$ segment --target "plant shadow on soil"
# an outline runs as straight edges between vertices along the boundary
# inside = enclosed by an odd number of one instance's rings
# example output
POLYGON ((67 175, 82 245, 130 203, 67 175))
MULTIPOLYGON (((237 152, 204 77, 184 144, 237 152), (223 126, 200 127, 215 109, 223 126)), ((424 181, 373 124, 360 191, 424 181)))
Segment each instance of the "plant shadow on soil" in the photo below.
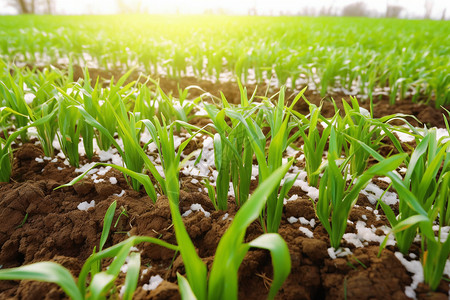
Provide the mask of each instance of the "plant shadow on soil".
MULTIPOLYGON (((0 218, 2 222, 0 229, 0 264, 4 268, 15 267, 41 261, 55 261, 67 268, 76 276, 100 239, 103 218, 108 207, 112 201, 117 200, 117 207, 126 210, 128 217, 122 215, 116 227, 112 231, 105 247, 115 244, 127 238, 127 234, 152 236, 176 244, 167 197, 161 196, 154 205, 145 193, 132 191, 121 174, 111 169, 107 175, 117 177, 117 185, 106 182, 95 184, 89 179, 72 187, 54 190, 58 186, 68 182, 77 175, 72 167, 65 166, 61 160, 38 162, 35 158, 44 156, 38 144, 28 143, 17 148, 14 154, 14 167, 11 183, 0 184, 0 218), (96 203, 94 208, 82 212, 76 208, 79 203, 92 200, 96 203), (117 196, 123 189, 126 193, 121 197, 117 196), (22 224, 26 215, 26 222, 22 224)), ((346 294, 347 299, 408 299, 404 293, 405 287, 411 284, 411 276, 394 255, 395 247, 387 247, 378 258, 378 243, 370 243, 362 248, 342 244, 352 250, 354 255, 331 260, 327 252, 329 241, 326 232, 315 217, 313 205, 304 192, 298 188, 292 192, 300 198, 288 202, 284 209, 282 223, 279 232, 287 243, 291 254, 292 271, 277 295, 277 299, 344 299, 346 294), (301 225, 313 231, 314 238, 308 238, 299 229, 300 223, 289 224, 288 217, 315 219, 317 226, 301 225)), ((208 218, 199 211, 184 217, 185 225, 201 257, 210 268, 220 238, 228 227, 237 209, 231 197, 228 211, 215 211, 206 193, 197 192, 201 185, 192 183, 189 177, 180 176, 182 190, 179 209, 184 213, 192 204, 199 203, 212 215, 208 218)), ((176 277, 177 272, 184 274, 184 267, 180 256, 172 251, 155 245, 141 244, 137 248, 141 251, 142 263, 141 271, 148 268, 147 273, 140 278, 134 299, 179 299, 176 277), (165 279, 153 292, 142 289, 143 284, 149 282, 150 277, 158 274, 165 279)), ((239 269, 239 299, 264 299, 267 295, 272 273, 270 254, 262 250, 250 250, 239 269)), ((66 299, 63 291, 54 284, 25 281, 0 281, 0 299, 66 299)), ((351 211, 350 220, 356 223, 366 214, 368 226, 389 225, 383 217, 378 222, 374 214, 364 207, 376 208, 364 197, 359 197, 358 206, 351 211)), ((438 291, 432 294, 425 286, 419 286, 417 298, 438 299, 448 296, 448 285, 442 281, 438 291)), ((430 107, 410 104, 409 113, 415 114, 425 122, 435 122, 442 117, 441 112, 433 109, 429 120, 420 115, 430 107)), ((247 229, 246 242, 262 234, 261 226, 256 221, 247 229)), ((206 90, 236 91, 236 86, 230 83, 217 86, 201 86, 206 90)), ((181 87, 197 83, 185 78, 181 87)), ((239 99, 239 94, 226 94, 228 99, 239 99)), ((170 90, 170 84, 162 82, 163 89, 170 90)), ((386 107, 387 112, 398 111, 396 107, 386 107)), ((354 226, 349 226, 346 232, 355 232, 354 226)), ((121 210, 117 208, 115 218, 119 216, 121 210)), ((123 282, 124 276, 123 272, 118 281, 123 282)), ((171 82, 173 89, 177 85, 171 82)), ((376 114, 384 113, 377 110, 376 114)))

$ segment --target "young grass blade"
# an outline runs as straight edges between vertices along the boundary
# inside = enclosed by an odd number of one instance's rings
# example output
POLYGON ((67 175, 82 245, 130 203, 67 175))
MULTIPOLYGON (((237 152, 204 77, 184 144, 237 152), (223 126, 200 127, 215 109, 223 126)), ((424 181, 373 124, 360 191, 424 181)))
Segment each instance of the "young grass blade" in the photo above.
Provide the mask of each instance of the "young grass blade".
POLYGON ((106 297, 107 292, 112 285, 113 281, 116 279, 115 276, 106 272, 101 272, 94 275, 91 282, 89 291, 90 295, 90 299, 95 300, 105 299, 106 297))
MULTIPOLYGON (((208 287, 208 299, 237 299, 237 271, 247 251, 249 246, 242 244, 245 234, 246 229, 253 221, 257 219, 265 204, 268 197, 277 186, 279 182, 289 169, 293 162, 293 160, 273 172, 255 191, 252 195, 237 213, 232 223, 221 239, 218 245, 210 275, 208 287)), ((280 277, 276 284, 285 280, 280 277)), ((282 259, 290 259, 289 254, 282 259)), ((284 274, 281 270, 277 272, 284 274)), ((284 267, 289 269, 289 265, 284 267)), ((275 293, 271 291, 271 296, 275 293)))
POLYGON ((39 126, 47 122, 51 119, 53 115, 48 115, 31 123, 23 127, 18 129, 10 135, 8 136, 6 140, 0 138, 0 182, 9 182, 11 174, 12 168, 12 154, 11 145, 16 138, 24 133, 28 128, 32 127, 39 126))
MULTIPOLYGON (((78 280, 78 288, 83 295, 85 294, 86 290, 87 277, 93 266, 99 261, 106 258, 112 258, 118 256, 124 247, 130 250, 131 246, 135 246, 142 242, 153 243, 171 250, 177 251, 180 249, 176 246, 155 238, 143 236, 133 236, 124 241, 112 246, 97 253, 93 254, 87 259, 82 268, 79 275, 78 280)), ((118 262, 114 268, 115 271, 120 271, 121 266, 118 262)), ((112 270, 110 266, 111 272, 112 270)))
POLYGON ((72 180, 70 182, 57 187, 55 190, 60 188, 67 187, 71 186, 75 184, 85 177, 90 170, 98 166, 108 166, 114 168, 127 175, 139 181, 144 187, 147 193, 154 203, 156 202, 157 196, 155 188, 151 180, 147 175, 140 173, 135 172, 123 167, 117 165, 105 163, 96 163, 90 168, 86 171, 72 180))
POLYGON ((291 177, 286 179, 281 188, 280 193, 277 198, 276 205, 274 212, 270 213, 266 213, 267 219, 267 228, 272 228, 272 230, 267 230, 270 232, 274 231, 278 231, 279 226, 281 221, 284 203, 284 199, 294 184, 296 180, 299 175, 299 172, 295 177, 291 177))
POLYGON ((177 275, 178 285, 181 297, 182 300, 197 300, 197 298, 194 293, 187 279, 177 272, 177 275))
POLYGON ((108 238, 113 219, 117 204, 117 202, 115 199, 108 208, 105 215, 103 222, 103 226, 99 247, 99 251, 102 251, 107 239, 108 238))
POLYGON ((129 261, 127 265, 128 266, 126 278, 125 277, 124 293, 122 297, 123 300, 132 300, 133 295, 135 290, 136 290, 139 278, 140 267, 141 263, 140 254, 135 252, 134 252, 132 253, 131 253, 129 257, 130 257, 129 261))
POLYGON ((39 262, 31 265, 23 266, 16 268, 0 270, 0 280, 34 280, 46 282, 50 282, 58 284, 71 299, 76 300, 83 300, 84 296, 78 289, 73 277, 67 269, 53 262, 39 262))
POLYGON ((176 237, 180 252, 182 256, 185 266, 187 278, 196 297, 200 300, 206 299, 207 293, 207 271, 206 266, 199 257, 183 223, 178 204, 179 202, 179 183, 176 166, 172 164, 166 172, 167 189, 167 193, 169 200, 169 204, 176 237))
POLYGON ((291 268, 291 263, 289 250, 285 242, 279 234, 270 233, 268 234, 264 234, 247 244, 251 247, 254 247, 262 249, 266 249, 270 251, 272 259, 272 263, 274 270, 274 276, 271 287, 269 292, 268 299, 274 299, 278 291, 281 287, 284 281, 288 276, 290 272, 291 268))

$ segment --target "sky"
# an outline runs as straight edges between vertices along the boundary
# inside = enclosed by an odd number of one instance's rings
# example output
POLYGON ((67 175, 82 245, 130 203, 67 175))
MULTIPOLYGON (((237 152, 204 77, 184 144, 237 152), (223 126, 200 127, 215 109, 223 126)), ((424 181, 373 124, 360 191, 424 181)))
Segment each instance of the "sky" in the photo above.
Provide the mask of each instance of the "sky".
MULTIPOLYGON (((122 0, 125 4, 136 7, 136 3, 142 3, 142 12, 159 13, 174 13, 178 12, 194 14, 201 14, 208 9, 216 11, 220 9, 232 14, 247 14, 252 7, 256 7, 258 14, 275 15, 282 13, 287 14, 294 14, 306 7, 313 8, 318 12, 321 7, 326 7, 333 6, 337 11, 346 5, 356 0, 321 0, 317 1, 305 0, 224 0, 134 0, 122 0)), ((423 17, 424 13, 424 5, 426 1, 433 2, 432 18, 441 18, 443 9, 446 9, 447 20, 450 18, 450 0, 361 0, 366 3, 367 7, 381 14, 385 12, 387 3, 395 5, 400 5, 405 7, 402 17, 417 18, 423 17)), ((112 14, 118 12, 117 0, 53 0, 55 3, 55 9, 57 13, 64 14, 83 14, 87 13, 104 14, 112 14)), ((0 14, 15 14, 15 9, 5 4, 10 0, 0 0, 0 14)))

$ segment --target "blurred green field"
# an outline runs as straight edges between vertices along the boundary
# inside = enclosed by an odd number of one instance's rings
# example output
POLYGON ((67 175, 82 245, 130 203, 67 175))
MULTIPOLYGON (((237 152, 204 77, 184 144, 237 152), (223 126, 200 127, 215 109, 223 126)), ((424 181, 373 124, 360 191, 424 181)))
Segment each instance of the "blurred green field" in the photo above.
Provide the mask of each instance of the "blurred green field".
POLYGON ((389 95, 391 102, 406 98, 415 101, 432 101, 436 107, 450 103, 450 25, 447 21, 348 18, 273 17, 148 15, 104 16, 1 16, 0 21, 0 56, 6 61, 18 63, 41 64, 69 63, 69 58, 74 64, 95 66, 101 68, 121 68, 125 70, 137 66, 147 73, 167 75, 173 77, 192 76, 225 80, 234 79, 234 74, 244 82, 258 83, 272 79, 280 85, 285 84, 292 88, 299 88, 307 84, 310 89, 316 89, 323 95, 337 91, 369 97, 381 94, 389 95))

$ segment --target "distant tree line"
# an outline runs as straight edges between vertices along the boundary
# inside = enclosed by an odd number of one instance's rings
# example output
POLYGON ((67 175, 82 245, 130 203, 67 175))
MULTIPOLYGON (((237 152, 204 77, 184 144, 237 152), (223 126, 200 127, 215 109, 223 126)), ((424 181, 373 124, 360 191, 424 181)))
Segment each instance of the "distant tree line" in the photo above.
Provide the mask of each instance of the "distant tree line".
POLYGON ((54 12, 54 1, 52 0, 9 0, 8 4, 13 7, 21 14, 33 14, 37 13, 46 14, 53 14, 54 12))
MULTIPOLYGON (((387 1, 385 13, 379 13, 369 9, 364 1, 356 1, 341 8, 337 7, 334 0, 329 6, 323 6, 319 9, 316 7, 304 7, 300 10, 296 12, 278 12, 282 15, 287 14, 291 15, 320 16, 343 16, 366 17, 376 17, 399 18, 406 9, 402 6, 388 2, 387 1)), ((8 5, 14 7, 19 14, 48 14, 59 13, 55 11, 55 3, 59 0, 7 0, 8 5)), ((143 5, 143 0, 110 0, 117 8, 117 12, 122 13, 147 13, 149 9, 148 5, 143 5)), ((434 5, 434 0, 425 0, 424 4, 423 17, 427 19, 431 18, 434 5)), ((230 13, 222 8, 215 9, 206 9, 204 13, 209 14, 225 14, 230 13)), ((258 9, 257 0, 254 0, 254 5, 248 11, 248 15, 258 15, 258 9)), ((446 19, 446 10, 444 9, 441 16, 442 21, 446 19)), ((87 11, 87 13, 95 13, 92 11, 87 11)))
MULTIPOLYGON (((329 6, 324 6, 318 10, 314 7, 306 7, 299 11, 296 15, 313 16, 338 16, 361 17, 376 17, 397 18, 401 17, 401 14, 406 10, 403 6, 393 3, 387 2, 385 12, 380 14, 380 13, 372 10, 367 7, 366 2, 360 1, 356 1, 349 4, 340 9, 334 5, 334 2, 329 6)), ((431 18, 434 5, 434 0, 426 0, 424 3, 423 16, 426 20, 431 18)), ((445 8, 442 12, 440 19, 445 20, 446 18, 446 12, 445 8)))

